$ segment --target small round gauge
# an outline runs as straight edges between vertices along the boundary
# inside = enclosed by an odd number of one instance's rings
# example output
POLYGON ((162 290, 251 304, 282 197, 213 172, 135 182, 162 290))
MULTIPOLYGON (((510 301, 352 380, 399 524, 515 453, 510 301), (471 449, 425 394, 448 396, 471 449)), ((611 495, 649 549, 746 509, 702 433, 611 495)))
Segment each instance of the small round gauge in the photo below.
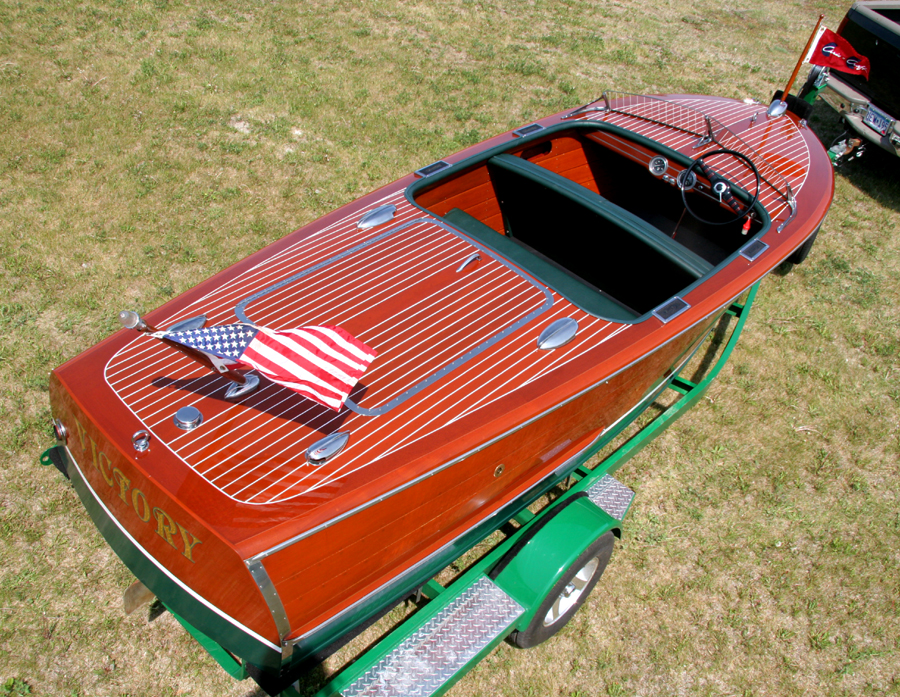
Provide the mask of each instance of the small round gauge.
POLYGON ((676 179, 676 183, 679 188, 685 191, 690 191, 697 185, 697 179, 693 171, 688 174, 687 169, 680 172, 676 179))
POLYGON ((661 177, 666 173, 668 168, 668 162, 666 158, 661 156, 654 156, 649 163, 649 170, 654 176, 661 177))

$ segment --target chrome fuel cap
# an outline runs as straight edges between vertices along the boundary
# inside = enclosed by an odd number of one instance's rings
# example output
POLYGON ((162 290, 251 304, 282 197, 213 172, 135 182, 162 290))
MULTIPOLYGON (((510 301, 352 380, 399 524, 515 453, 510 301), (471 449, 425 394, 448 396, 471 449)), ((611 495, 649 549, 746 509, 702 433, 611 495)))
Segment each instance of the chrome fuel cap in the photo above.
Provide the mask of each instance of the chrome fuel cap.
POLYGON ((200 411, 195 406, 185 406, 178 409, 173 420, 177 427, 184 430, 193 430, 202 423, 203 417, 200 411))

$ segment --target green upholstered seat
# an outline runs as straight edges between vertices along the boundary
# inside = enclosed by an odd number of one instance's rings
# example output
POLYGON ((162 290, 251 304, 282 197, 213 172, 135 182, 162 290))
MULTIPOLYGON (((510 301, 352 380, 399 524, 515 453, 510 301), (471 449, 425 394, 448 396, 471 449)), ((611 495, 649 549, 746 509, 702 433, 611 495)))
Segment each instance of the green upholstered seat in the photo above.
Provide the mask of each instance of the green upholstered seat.
POLYGON ((444 220, 452 223, 455 227, 541 280, 569 300, 592 314, 625 322, 633 321, 638 318, 639 314, 543 257, 512 239, 499 233, 462 210, 455 208, 443 216, 444 220))
MULTIPOLYGON (((588 189, 562 176, 516 156, 503 154, 492 157, 489 161, 489 166, 526 179, 591 211, 604 220, 636 237, 645 245, 668 259, 697 280, 714 269, 712 264, 658 230, 641 218, 588 189)), ((516 230, 511 230, 514 237, 516 230)))

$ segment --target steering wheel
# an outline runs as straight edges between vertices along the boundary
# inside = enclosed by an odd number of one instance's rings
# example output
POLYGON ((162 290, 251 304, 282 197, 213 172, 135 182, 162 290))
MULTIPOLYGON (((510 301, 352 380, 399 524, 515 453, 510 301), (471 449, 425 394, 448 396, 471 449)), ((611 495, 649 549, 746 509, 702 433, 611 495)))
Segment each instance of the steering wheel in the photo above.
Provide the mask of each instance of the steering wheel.
POLYGON ((749 157, 737 151, 726 149, 719 149, 705 153, 694 160, 678 179, 678 183, 685 209, 695 218, 699 221, 710 225, 724 225, 731 224, 747 216, 752 210, 759 198, 761 179, 759 172, 749 157), (742 206, 733 194, 732 187, 728 180, 713 171, 703 160, 714 155, 729 155, 744 162, 753 173, 755 178, 755 194, 749 204, 742 206), (710 181, 711 190, 714 195, 718 197, 719 202, 728 205, 737 215, 725 221, 719 222, 710 221, 700 216, 689 206, 686 193, 693 188, 692 181, 692 174, 695 181, 694 170, 697 170, 710 181))

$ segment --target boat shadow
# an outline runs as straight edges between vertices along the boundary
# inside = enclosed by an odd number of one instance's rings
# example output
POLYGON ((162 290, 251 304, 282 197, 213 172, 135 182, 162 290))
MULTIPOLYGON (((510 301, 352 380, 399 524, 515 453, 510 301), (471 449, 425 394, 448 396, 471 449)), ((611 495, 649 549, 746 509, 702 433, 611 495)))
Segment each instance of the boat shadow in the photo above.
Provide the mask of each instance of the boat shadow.
MULTIPOLYGON (((161 376, 154 377, 150 382, 154 387, 175 390, 222 402, 229 405, 240 405, 246 408, 258 411, 280 419, 289 420, 326 435, 340 429, 352 412, 345 407, 338 413, 326 406, 317 403, 287 388, 270 382, 262 377, 258 390, 248 396, 235 400, 225 399, 226 388, 220 376, 211 373, 198 378, 178 379, 161 376)), ((369 388, 363 383, 358 383, 352 391, 350 397, 355 401, 362 399, 369 388)))
MULTIPOLYGON (((300 695, 311 695, 326 685, 333 676, 333 671, 330 671, 324 663, 316 663, 311 665, 295 677, 296 682, 293 683, 300 695)), ((147 608, 147 621, 152 623, 159 618, 170 613, 167 607, 158 599, 154 599, 147 608)), ((271 694, 256 684, 251 689, 242 695, 242 697, 269 697, 271 694)))

